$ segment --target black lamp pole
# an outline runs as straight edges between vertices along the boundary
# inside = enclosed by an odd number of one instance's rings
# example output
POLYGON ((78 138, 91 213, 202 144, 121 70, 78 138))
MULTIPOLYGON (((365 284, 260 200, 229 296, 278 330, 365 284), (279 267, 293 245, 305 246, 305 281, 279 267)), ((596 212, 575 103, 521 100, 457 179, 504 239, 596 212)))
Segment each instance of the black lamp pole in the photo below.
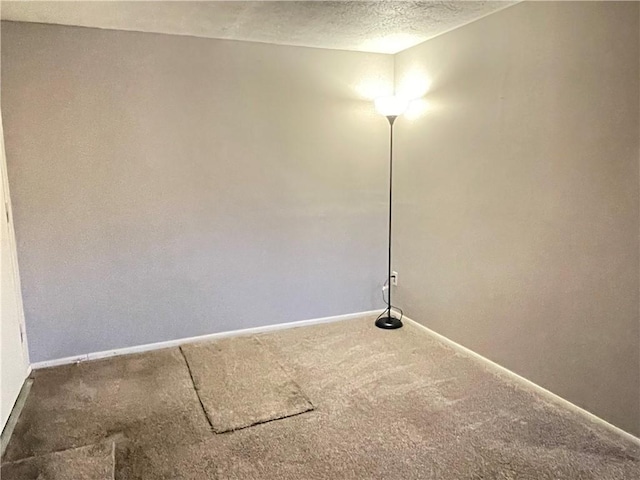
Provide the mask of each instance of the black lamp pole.
POLYGON ((388 119, 390 126, 389 183, 389 209, 388 232, 388 267, 387 288, 388 292, 387 301, 387 308, 380 317, 376 320, 375 324, 378 328, 387 329, 394 329, 401 328, 403 325, 400 319, 393 317, 392 308, 392 284, 391 280, 392 276, 392 216, 393 184, 393 125, 398 115, 388 115, 386 118, 388 119))

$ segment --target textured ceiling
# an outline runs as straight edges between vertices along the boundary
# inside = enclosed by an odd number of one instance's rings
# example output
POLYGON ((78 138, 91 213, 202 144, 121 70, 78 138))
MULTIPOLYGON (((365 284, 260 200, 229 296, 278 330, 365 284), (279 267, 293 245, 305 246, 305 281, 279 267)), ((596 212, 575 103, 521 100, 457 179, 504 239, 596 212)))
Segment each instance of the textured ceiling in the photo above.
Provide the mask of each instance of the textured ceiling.
POLYGON ((69 2, 49 1, 5 1, 1 1, 1 18, 7 20, 73 25, 113 29, 188 35, 213 38, 252 41, 277 44, 386 53, 395 53, 517 2, 489 1, 243 1, 215 1, 203 2, 181 1, 73 1, 69 2))

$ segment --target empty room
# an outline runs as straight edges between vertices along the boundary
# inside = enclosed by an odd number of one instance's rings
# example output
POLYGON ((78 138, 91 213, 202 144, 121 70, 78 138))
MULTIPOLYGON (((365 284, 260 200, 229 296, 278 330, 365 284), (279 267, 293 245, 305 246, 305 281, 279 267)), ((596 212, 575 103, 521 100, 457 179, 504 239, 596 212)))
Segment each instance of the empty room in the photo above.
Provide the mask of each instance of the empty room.
POLYGON ((1 480, 293 480, 640 479, 640 1, 4 1, 0 2, 0 150, 2 154, 1 360, 1 480))

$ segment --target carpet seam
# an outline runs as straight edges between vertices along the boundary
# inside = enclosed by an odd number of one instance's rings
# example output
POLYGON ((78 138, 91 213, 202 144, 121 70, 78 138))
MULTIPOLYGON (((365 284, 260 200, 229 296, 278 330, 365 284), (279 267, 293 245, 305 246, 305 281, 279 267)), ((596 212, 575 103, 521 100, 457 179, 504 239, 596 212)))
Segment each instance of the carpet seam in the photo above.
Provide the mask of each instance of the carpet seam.
POLYGON ((215 433, 215 429, 207 413, 206 409, 202 400, 199 394, 198 389, 195 382, 192 371, 187 358, 183 350, 183 346, 178 346, 179 350, 183 358, 189 374, 193 387, 195 393, 201 407, 201 409, 210 427, 211 431, 215 433))
POLYGON ((9 461, 4 461, 0 462, 1 466, 19 464, 39 458, 51 455, 55 455, 64 453, 72 450, 76 450, 90 447, 102 444, 108 441, 113 444, 114 462, 114 471, 115 469, 115 440, 108 440, 112 437, 107 437, 95 443, 91 443, 78 446, 73 446, 56 450, 48 451, 9 461))
MULTIPOLYGON (((305 391, 302 388, 289 373, 280 362, 278 357, 273 353, 269 347, 265 344, 256 336, 252 337, 269 353, 276 363, 293 384, 295 385, 300 393, 304 398, 311 406, 313 408, 299 413, 304 413, 315 410, 316 406, 307 395, 305 391)), ((281 418, 287 418, 286 416, 281 418)))
POLYGON ((315 407, 310 403, 311 407, 303 411, 298 412, 287 415, 281 417, 258 421, 248 425, 234 428, 222 431, 213 431, 218 435, 224 434, 231 433, 253 427, 258 425, 265 424, 285 419, 294 417, 310 412, 315 411, 315 407))

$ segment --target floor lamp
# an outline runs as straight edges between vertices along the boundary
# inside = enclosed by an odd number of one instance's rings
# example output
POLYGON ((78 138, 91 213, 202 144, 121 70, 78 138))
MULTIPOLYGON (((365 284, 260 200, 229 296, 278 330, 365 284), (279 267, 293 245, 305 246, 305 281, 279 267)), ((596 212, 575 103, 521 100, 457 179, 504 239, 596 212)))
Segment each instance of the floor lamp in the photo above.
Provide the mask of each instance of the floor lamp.
POLYGON ((376 110, 388 119, 390 127, 389 171, 389 204, 388 227, 388 265, 387 288, 387 309, 376 319, 375 324, 378 328, 387 329, 397 329, 403 326, 401 318, 394 318, 392 310, 392 262, 392 223, 393 189, 393 128, 395 120, 406 111, 409 102, 405 100, 395 96, 376 99, 375 104, 376 110))

